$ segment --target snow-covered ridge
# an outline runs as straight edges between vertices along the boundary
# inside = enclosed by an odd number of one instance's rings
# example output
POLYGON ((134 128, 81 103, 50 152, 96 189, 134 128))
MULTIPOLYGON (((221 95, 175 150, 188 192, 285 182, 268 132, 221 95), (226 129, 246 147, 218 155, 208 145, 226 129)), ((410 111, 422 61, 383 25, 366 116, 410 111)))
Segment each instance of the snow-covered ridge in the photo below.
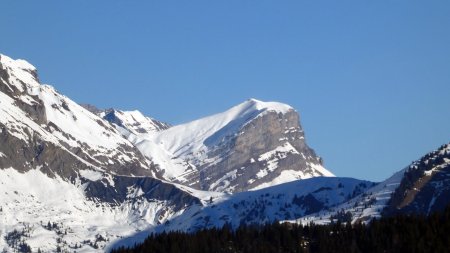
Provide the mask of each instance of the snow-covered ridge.
POLYGON ((34 66, 25 60, 21 59, 17 59, 15 60, 5 55, 1 54, 0 55, 0 63, 11 68, 17 69, 21 69, 25 71, 35 71, 36 69, 34 66))
POLYGON ((64 131, 64 133, 58 131, 53 133, 62 139, 67 139, 67 143, 72 146, 77 146, 77 140, 93 146, 102 147, 106 149, 112 149, 116 148, 118 144, 131 145, 126 141, 111 127, 107 127, 108 123, 105 121, 103 126, 97 122, 102 120, 102 119, 83 108, 69 98, 59 93, 51 85, 41 85, 38 80, 35 72, 36 68, 25 60, 14 60, 4 55, 0 55, 0 61, 10 76, 10 80, 2 80, 6 83, 9 83, 24 93, 20 95, 19 99, 28 104, 43 102, 44 104, 47 122, 51 122, 64 131), (75 139, 62 136, 64 134, 69 134, 75 139), (42 101, 36 101, 35 97, 37 97, 42 101), (25 85, 26 90, 22 89, 25 85))
POLYGON ((294 109, 288 105, 276 102, 264 102, 254 99, 250 99, 240 104, 235 106, 224 112, 183 124, 175 126, 154 135, 151 139, 155 142, 160 144, 163 148, 176 156, 200 151, 207 145, 220 140, 228 135, 233 134, 247 123, 259 116, 261 116, 268 112, 285 113, 294 109), (210 136, 215 138, 207 140, 210 136))
MULTIPOLYGON (((10 82, 17 89, 21 92, 23 92, 27 89, 31 91, 32 90, 40 86, 40 85, 36 77, 36 68, 25 60, 14 60, 7 56, 0 54, 0 64, 7 72, 9 76, 10 82)), ((8 87, 11 89, 13 87, 8 87)))
MULTIPOLYGON (((208 147, 216 144, 225 138, 234 135, 246 124, 254 119, 263 115, 268 112, 285 113, 295 110, 290 106, 285 104, 274 102, 264 102, 254 99, 250 99, 229 109, 224 112, 179 125, 174 126, 162 131, 146 135, 140 135, 139 138, 134 140, 138 148, 148 157, 165 169, 168 177, 177 178, 183 175, 186 170, 184 160, 189 159, 202 160, 206 159, 208 147)), ((190 166, 196 167, 192 163, 190 166)))
POLYGON ((86 163, 98 168, 115 166, 117 170, 119 166, 132 167, 140 169, 147 169, 148 165, 136 148, 126 139, 107 121, 92 113, 57 91, 52 86, 41 84, 38 79, 36 68, 24 60, 15 60, 0 54, 0 72, 2 73, 0 81, 0 94, 2 98, 0 106, 0 114, 5 116, 0 118, 0 124, 4 125, 8 133, 22 140, 30 146, 37 145, 34 138, 44 141, 50 141, 54 144, 63 148, 86 163))
POLYGON ((127 136, 127 137, 131 134, 138 136, 152 134, 170 128, 169 124, 159 121, 150 117, 144 116, 141 112, 137 110, 129 111, 124 111, 113 109, 107 110, 100 113, 99 116, 118 126, 123 135, 127 136), (130 133, 123 132, 123 130, 127 131, 130 133))

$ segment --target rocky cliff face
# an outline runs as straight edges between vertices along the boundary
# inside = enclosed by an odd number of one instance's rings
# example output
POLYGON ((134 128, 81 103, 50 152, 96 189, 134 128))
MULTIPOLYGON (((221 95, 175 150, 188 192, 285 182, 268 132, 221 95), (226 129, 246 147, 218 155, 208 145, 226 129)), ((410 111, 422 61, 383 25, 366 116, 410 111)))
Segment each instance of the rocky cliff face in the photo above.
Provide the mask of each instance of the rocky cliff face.
POLYGON ((329 176, 333 175, 322 167, 322 162, 312 149, 308 147, 305 141, 304 133, 299 122, 299 117, 297 112, 292 109, 285 113, 270 111, 261 116, 254 118, 228 139, 225 138, 212 146, 207 158, 205 163, 199 166, 199 173, 191 179, 198 188, 206 190, 216 190, 245 191, 250 189, 273 185, 284 182, 318 176, 329 176))

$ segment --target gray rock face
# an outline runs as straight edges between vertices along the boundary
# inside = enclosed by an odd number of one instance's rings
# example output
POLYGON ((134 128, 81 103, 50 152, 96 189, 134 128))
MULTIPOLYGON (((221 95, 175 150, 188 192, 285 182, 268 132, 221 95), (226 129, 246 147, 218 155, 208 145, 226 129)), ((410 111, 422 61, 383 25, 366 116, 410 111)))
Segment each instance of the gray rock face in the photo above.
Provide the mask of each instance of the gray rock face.
POLYGON ((81 103, 80 106, 81 106, 92 113, 98 115, 104 111, 98 108, 94 105, 85 103, 81 103))
POLYGON ((112 176, 113 185, 105 179, 94 181, 87 180, 88 184, 86 188, 86 197, 111 204, 122 203, 131 198, 128 196, 130 188, 140 189, 143 193, 136 198, 144 198, 148 200, 159 200, 161 201, 170 200, 170 204, 176 212, 191 205, 202 205, 199 199, 175 187, 174 185, 162 182, 160 180, 148 177, 112 176))
POLYGON ((141 151, 144 155, 154 162, 157 167, 155 175, 164 179, 202 190, 229 192, 238 192, 265 187, 290 181, 318 176, 334 176, 323 167, 321 159, 306 143, 304 133, 299 121, 299 114, 290 106, 274 102, 266 102, 250 99, 224 112, 184 124, 171 127, 162 124, 159 129, 153 120, 135 112, 124 112, 113 110, 107 113, 102 117, 117 127, 124 136, 133 142, 141 151))
POLYGON ((77 176, 76 172, 80 170, 92 168, 74 155, 61 147, 52 143, 46 142, 33 132, 29 132, 30 142, 25 142, 10 134, 5 125, 0 124, 1 131, 0 136, 0 152, 4 155, 0 157, 0 169, 13 168, 21 172, 25 172, 31 169, 39 168, 44 172, 51 177, 58 175, 64 178, 73 179, 77 176))
POLYGON ((280 182, 284 182, 316 176, 330 176, 331 174, 323 168, 321 158, 306 144, 303 131, 299 122, 299 116, 296 111, 292 110, 286 113, 269 112, 252 120, 232 136, 228 136, 217 143, 211 146, 207 161, 211 159, 211 163, 206 162, 200 166, 197 173, 192 173, 188 179, 191 187, 206 190, 237 192, 245 191, 254 188, 278 183, 273 181, 279 178, 280 182))

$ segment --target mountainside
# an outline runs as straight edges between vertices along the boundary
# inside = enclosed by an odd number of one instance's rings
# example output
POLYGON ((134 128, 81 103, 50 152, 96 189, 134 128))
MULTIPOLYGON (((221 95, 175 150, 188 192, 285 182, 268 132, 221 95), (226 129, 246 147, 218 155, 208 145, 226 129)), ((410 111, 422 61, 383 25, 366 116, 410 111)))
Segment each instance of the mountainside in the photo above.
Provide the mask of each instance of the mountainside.
POLYGON ((359 195, 366 190, 374 185, 374 183, 366 181, 349 178, 327 177, 317 177, 278 185, 259 190, 237 193, 230 195, 224 195, 210 198, 204 207, 200 209, 196 208, 188 209, 180 215, 164 223, 133 235, 133 236, 118 241, 111 245, 111 247, 127 246, 133 245, 137 242, 142 242, 150 233, 155 232, 160 233, 164 231, 179 231, 192 232, 207 228, 220 228, 227 224, 232 228, 236 228, 241 225, 250 225, 270 223, 278 220, 282 220, 298 218, 322 210, 327 210, 348 200, 355 196, 359 195))
POLYGON ((58 176, 51 178, 39 170, 35 169, 22 173, 13 169, 2 169, 0 175, 0 249, 9 252, 28 252, 19 250, 21 244, 29 246, 35 253, 39 249, 43 252, 57 252, 58 247, 65 252, 104 252, 103 247, 120 238, 162 223, 181 213, 188 207, 193 208, 202 206, 200 200, 172 185, 147 177, 109 176, 105 178, 99 172, 91 171, 83 171, 83 176, 72 183, 58 176))
POLYGON ((122 111, 114 109, 110 109, 99 113, 98 112, 99 116, 119 127, 122 134, 128 136, 131 134, 137 135, 146 134, 150 134, 168 129, 172 126, 167 123, 162 122, 149 117, 144 116, 142 113, 136 110, 134 111, 122 111))
MULTIPOLYGON (((245 191, 251 189, 257 189, 286 182, 318 176, 334 176, 322 166, 322 161, 305 142, 304 133, 300 125, 298 113, 291 107, 280 103, 259 101, 254 99, 250 99, 224 112, 184 124, 147 131, 136 132, 133 126, 139 123, 124 124, 127 120, 117 120, 117 116, 112 117, 107 114, 104 118, 115 124, 118 129, 124 128, 129 131, 120 131, 147 157, 158 166, 157 176, 166 180, 186 185, 200 190, 234 192, 245 191)), ((134 117, 141 120, 141 125, 145 123, 144 117, 134 117)))
POLYGON ((408 214, 413 213, 429 214, 438 211, 443 211, 450 202, 450 144, 440 146, 440 148, 424 156, 420 159, 412 163, 408 168, 398 187, 389 201, 387 207, 384 211, 384 215, 391 215, 399 213, 404 213, 408 214))
POLYGON ((189 206, 200 206, 202 201, 176 186, 151 177, 154 173, 153 165, 141 154, 139 150, 107 121, 93 114, 68 98, 58 93, 53 87, 39 84, 36 69, 27 62, 0 55, 0 230, 0 248, 8 251, 19 251, 25 241, 35 251, 39 249, 50 252, 55 252, 58 246, 67 250, 77 249, 82 252, 102 251, 107 240, 114 239, 165 221, 172 216, 184 211, 189 206))
POLYGON ((359 221, 366 222, 374 218, 399 214, 428 214, 438 211, 443 211, 450 203, 450 143, 442 146, 438 149, 427 154, 404 169, 396 173, 391 177, 386 180, 367 190, 358 196, 329 210, 323 210, 300 219, 296 221, 306 224, 312 221, 321 224, 326 224, 336 220, 357 222, 359 221))
POLYGON ((86 110, 68 98, 58 93, 53 87, 39 83, 36 69, 27 62, 20 60, 15 60, 0 54, 0 153, 0 168, 12 167, 23 172, 38 167, 50 175, 59 175, 63 177, 72 179, 77 177, 77 171, 84 169, 89 169, 129 175, 150 175, 150 169, 151 165, 130 142, 123 138, 120 133, 106 121, 86 110))

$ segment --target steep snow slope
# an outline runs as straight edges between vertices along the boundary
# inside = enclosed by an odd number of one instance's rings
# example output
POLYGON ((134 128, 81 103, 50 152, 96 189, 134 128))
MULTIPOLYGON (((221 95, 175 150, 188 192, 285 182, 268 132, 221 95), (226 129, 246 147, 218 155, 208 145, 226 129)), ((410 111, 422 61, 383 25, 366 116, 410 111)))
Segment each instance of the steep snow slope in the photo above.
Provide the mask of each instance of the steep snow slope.
POLYGON ((207 158, 204 151, 209 147, 213 146, 229 136, 234 134, 249 122, 256 117, 260 117, 270 111, 278 113, 285 113, 294 108, 284 104, 272 102, 264 102, 253 99, 251 99, 233 107, 225 112, 221 113, 173 127, 154 136, 153 140, 157 143, 160 143, 162 147, 176 157, 187 157, 199 160, 203 160, 207 158))
MULTIPOLYGON (((165 130, 142 133, 136 133, 133 128, 117 122, 118 129, 126 128, 120 131, 148 158, 159 167, 157 175, 167 180, 187 185, 198 189, 229 192, 243 191, 250 189, 257 189, 295 180, 308 178, 316 176, 334 176, 322 166, 320 158, 306 145, 297 112, 290 106, 275 102, 266 102, 250 99, 224 112, 184 124, 171 127, 165 130)), ((114 124, 115 120, 108 119, 114 124)))
MULTIPOLYGON (((50 149, 57 149, 66 151, 77 160, 97 170, 107 169, 120 173, 149 174, 150 165, 140 152, 113 127, 108 122, 93 114, 65 96, 58 93, 53 87, 39 84, 36 70, 32 65, 22 60, 15 60, 0 54, 0 94, 1 98, 0 115, 0 127, 4 136, 4 143, 0 147, 0 152, 8 154, 24 145, 30 150, 30 154, 25 154, 24 163, 30 163, 29 159, 34 156, 36 164, 44 166, 47 170, 51 170, 49 163, 54 163, 56 157, 51 157, 50 149)), ((21 167, 25 169, 26 165, 13 161, 0 161, 0 163, 9 164, 17 169, 21 167)), ((13 156, 4 156, 2 160, 11 159, 13 156)), ((61 165, 64 161, 58 161, 61 165)))

